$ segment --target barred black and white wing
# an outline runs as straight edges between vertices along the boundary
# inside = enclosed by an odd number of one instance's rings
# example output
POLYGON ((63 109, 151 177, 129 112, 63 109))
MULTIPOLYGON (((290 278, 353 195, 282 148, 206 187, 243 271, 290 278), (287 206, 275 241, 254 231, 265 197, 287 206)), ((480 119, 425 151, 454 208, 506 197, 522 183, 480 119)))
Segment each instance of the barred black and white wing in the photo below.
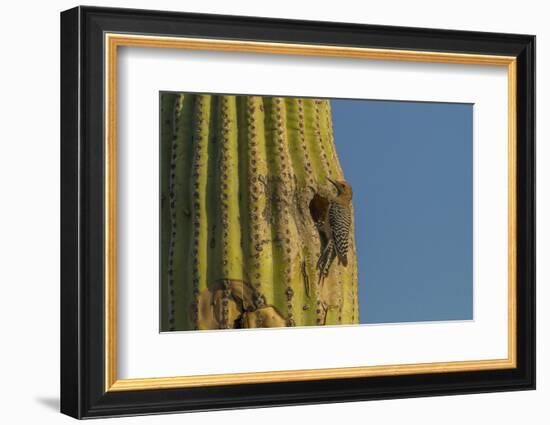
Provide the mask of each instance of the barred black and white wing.
POLYGON ((351 225, 351 209, 336 202, 332 202, 329 208, 329 222, 334 243, 334 246, 340 262, 345 266, 347 266, 347 254, 349 247, 349 236, 351 225))

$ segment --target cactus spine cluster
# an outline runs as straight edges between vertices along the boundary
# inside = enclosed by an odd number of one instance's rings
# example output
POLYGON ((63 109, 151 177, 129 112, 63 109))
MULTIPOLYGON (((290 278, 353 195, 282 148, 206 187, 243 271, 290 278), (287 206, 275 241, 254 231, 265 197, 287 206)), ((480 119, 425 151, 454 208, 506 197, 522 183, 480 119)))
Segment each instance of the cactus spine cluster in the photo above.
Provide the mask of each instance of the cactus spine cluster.
POLYGON ((320 251, 319 233, 312 218, 310 203, 314 195, 332 197, 334 188, 327 179, 344 180, 334 144, 329 100, 274 97, 209 95, 162 93, 161 98, 161 327, 162 331, 347 324, 358 323, 357 269, 353 228, 351 234, 348 267, 334 263, 327 278, 319 282, 316 264, 320 251))

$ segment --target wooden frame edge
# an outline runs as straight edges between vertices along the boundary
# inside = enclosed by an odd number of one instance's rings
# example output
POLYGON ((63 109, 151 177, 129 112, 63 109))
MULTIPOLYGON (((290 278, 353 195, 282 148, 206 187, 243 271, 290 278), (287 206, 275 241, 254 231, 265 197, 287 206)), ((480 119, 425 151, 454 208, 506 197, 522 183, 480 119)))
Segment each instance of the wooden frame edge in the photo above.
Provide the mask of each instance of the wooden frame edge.
POLYGON ((243 373, 167 377, 161 378, 147 378, 123 379, 115 380, 107 390, 111 392, 135 390, 165 389, 246 384, 274 382, 309 381, 328 379, 340 379, 366 377, 409 375, 420 373, 440 373, 491 370, 502 369, 510 369, 515 367, 515 362, 509 358, 501 360, 475 361, 442 362, 438 363, 409 364, 385 366, 349 367, 340 368, 312 369, 265 372, 243 373))

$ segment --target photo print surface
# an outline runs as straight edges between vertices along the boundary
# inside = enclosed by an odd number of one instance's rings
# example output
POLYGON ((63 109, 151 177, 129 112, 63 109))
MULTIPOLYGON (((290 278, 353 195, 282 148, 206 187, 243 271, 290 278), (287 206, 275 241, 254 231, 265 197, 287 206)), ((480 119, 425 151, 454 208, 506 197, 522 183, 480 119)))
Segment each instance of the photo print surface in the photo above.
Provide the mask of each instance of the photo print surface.
POLYGON ((161 331, 178 331, 417 322, 473 319, 473 105, 469 104, 162 92, 160 96, 160 249, 161 331))

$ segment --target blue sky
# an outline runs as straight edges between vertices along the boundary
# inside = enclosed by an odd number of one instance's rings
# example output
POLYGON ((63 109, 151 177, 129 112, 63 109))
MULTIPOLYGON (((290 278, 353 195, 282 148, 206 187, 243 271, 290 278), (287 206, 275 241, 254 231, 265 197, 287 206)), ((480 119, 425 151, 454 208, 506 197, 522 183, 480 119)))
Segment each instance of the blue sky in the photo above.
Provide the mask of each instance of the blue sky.
POLYGON ((473 110, 470 104, 350 100, 331 100, 336 148, 347 179, 353 186, 359 273, 360 323, 374 323, 473 319, 473 307, 473 110))

